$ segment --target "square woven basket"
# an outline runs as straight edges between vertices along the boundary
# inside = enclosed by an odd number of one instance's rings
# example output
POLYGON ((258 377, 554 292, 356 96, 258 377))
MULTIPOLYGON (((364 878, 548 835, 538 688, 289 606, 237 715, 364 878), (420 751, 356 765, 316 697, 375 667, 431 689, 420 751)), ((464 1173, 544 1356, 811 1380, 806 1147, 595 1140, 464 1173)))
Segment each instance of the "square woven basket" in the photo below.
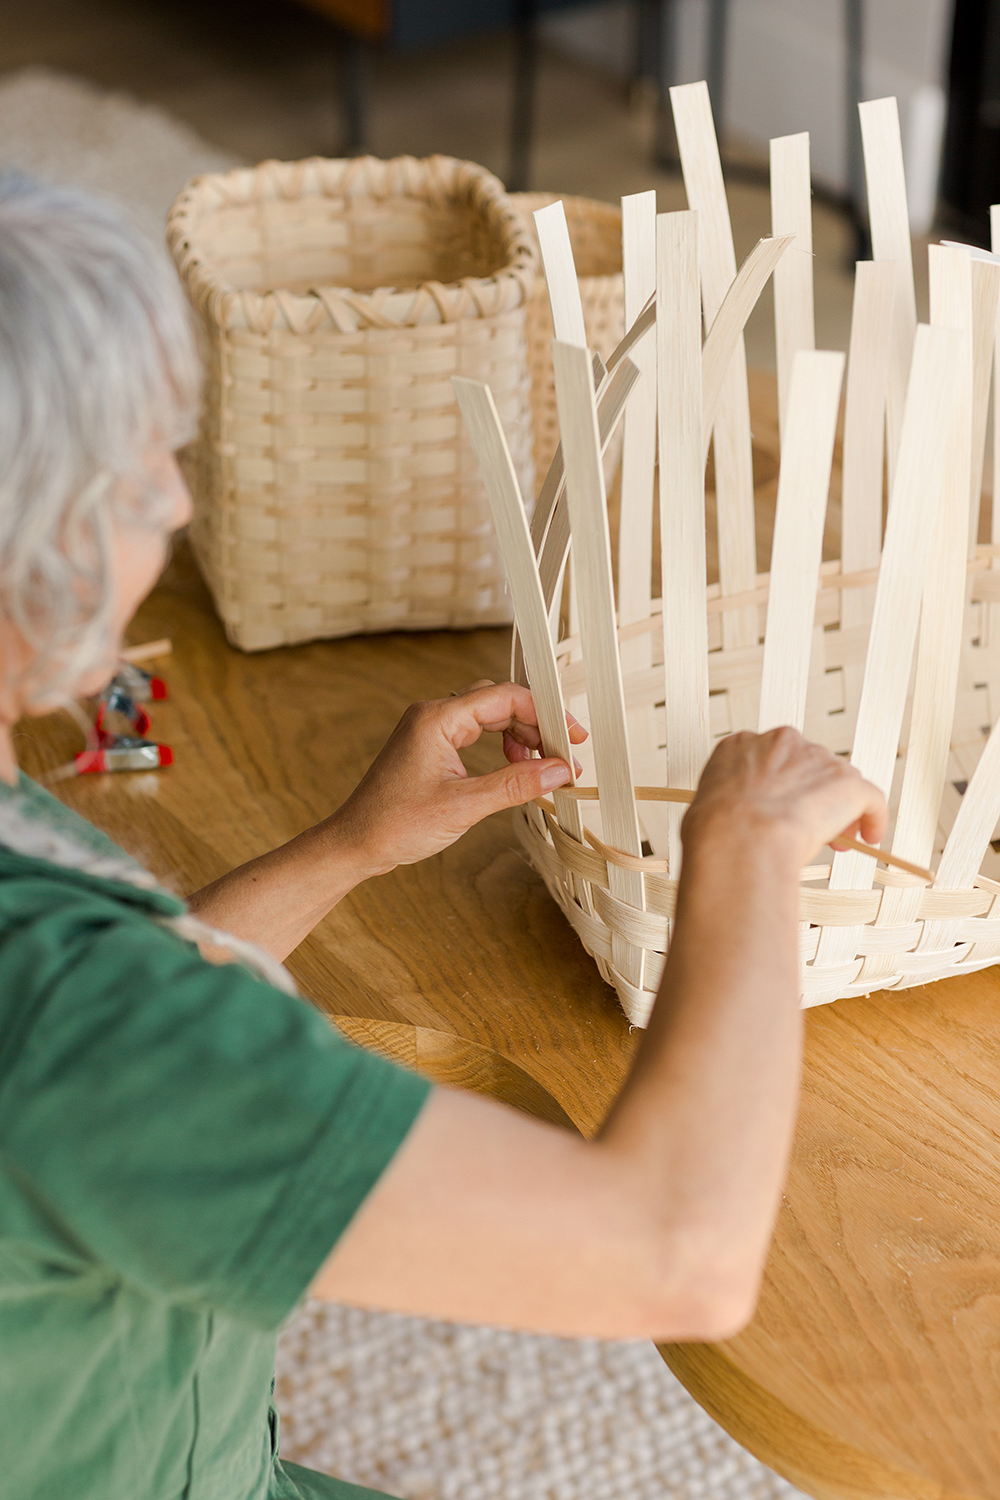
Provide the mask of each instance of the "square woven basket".
POLYGON ((536 256, 529 232, 494 177, 473 164, 442 157, 307 161, 199 177, 180 194, 168 219, 168 241, 176 266, 206 329, 209 349, 202 422, 187 463, 196 505, 191 539, 231 642, 247 650, 357 633, 496 625, 510 621, 511 608, 482 483, 460 421, 450 377, 465 374, 490 384, 526 495, 532 492, 530 385, 525 336, 526 305, 535 279, 536 256))

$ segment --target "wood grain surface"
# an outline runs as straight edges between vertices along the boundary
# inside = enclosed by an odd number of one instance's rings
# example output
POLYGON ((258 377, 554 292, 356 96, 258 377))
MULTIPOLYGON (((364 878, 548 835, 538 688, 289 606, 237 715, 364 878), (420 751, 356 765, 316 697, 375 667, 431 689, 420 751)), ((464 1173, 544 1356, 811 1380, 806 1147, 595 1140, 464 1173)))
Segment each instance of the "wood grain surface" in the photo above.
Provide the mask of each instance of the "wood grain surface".
MULTIPOLYGON (((808 1011, 803 1093, 795 1150, 756 1318, 743 1334, 721 1346, 671 1346, 663 1355, 699 1401, 747 1447, 818 1500, 1000 1500, 1000 974, 994 969, 905 992, 845 1001, 808 1011)), ((58 785, 58 794, 184 893, 322 818, 348 794, 408 702, 508 672, 509 631, 355 638, 245 655, 229 646, 183 543, 174 560, 131 628, 133 643, 169 635, 175 652, 160 665, 172 697, 152 706, 154 734, 175 748, 176 765, 155 773, 85 777, 58 785)), ((517 852, 506 816, 489 819, 445 854, 362 886, 325 920, 291 960, 302 989, 359 1041, 439 1078, 484 1091, 588 1133, 598 1125, 625 1074, 635 1041, 615 1001, 542 885, 517 852)), ((759 537, 768 546, 777 423, 773 383, 754 381, 759 537)), ((23 722, 17 744, 24 769, 37 776, 80 749, 79 733, 66 717, 23 722)), ((484 742, 466 757, 473 772, 500 764, 499 745, 484 742)))

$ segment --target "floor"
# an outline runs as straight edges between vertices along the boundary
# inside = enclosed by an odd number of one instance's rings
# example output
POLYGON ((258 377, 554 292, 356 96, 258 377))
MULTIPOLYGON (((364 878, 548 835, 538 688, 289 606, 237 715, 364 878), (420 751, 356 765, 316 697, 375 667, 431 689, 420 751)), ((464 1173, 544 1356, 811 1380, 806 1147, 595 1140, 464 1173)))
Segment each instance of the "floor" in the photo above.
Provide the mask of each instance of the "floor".
MULTIPOLYGON (((338 40, 323 18, 290 0, 34 0, 0 0, 0 74, 29 65, 47 65, 162 106, 215 144, 248 162, 337 153, 341 137, 338 40)), ((382 156, 441 152, 479 161, 502 176, 506 171, 511 59, 507 36, 492 35, 406 56, 376 55, 372 68, 370 133, 372 153, 382 156)), ((686 206, 681 178, 652 164, 653 110, 648 97, 629 98, 619 82, 548 48, 541 61, 532 187, 615 200, 624 193, 656 188, 661 212, 686 206)), ((818 347, 847 348, 853 279, 845 271, 853 237, 842 214, 818 200, 813 213, 818 347)), ((729 189, 738 259, 769 231, 768 196, 763 186, 736 182, 729 189)), ((747 330, 750 364, 773 369, 772 313, 766 292, 747 330)), ((747 157, 746 145, 731 141, 726 150, 747 157)))

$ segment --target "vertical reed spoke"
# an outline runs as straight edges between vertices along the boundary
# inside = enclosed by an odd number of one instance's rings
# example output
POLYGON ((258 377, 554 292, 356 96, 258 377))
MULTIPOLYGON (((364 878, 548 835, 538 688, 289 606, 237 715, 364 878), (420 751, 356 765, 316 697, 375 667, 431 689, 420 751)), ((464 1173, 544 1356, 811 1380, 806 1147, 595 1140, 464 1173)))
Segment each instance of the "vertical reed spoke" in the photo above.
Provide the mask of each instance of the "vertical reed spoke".
POLYGON ((759 733, 786 724, 803 729, 824 526, 845 358, 842 353, 801 350, 795 355, 783 438, 772 550, 758 725, 759 733))
POLYGON ((815 349, 815 331, 812 244, 812 204, 809 137, 808 132, 770 140, 770 187, 773 236, 795 235, 794 244, 774 270, 775 342, 781 440, 784 444, 789 396, 795 353, 815 349))

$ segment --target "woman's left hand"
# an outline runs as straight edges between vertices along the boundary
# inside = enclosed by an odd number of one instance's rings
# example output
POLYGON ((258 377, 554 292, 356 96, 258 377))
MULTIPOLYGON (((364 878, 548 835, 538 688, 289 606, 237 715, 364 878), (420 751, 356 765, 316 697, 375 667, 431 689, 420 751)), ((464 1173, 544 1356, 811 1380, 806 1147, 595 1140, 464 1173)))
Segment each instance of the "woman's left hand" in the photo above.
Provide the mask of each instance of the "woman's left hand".
MULTIPOLYGON (((448 699, 412 704, 355 791, 326 824, 357 853, 359 868, 367 875, 384 872, 397 865, 414 863, 442 850, 489 814, 525 803, 569 781, 570 769, 561 758, 531 759, 531 752, 542 748, 531 692, 519 685, 482 682, 448 699), (470 777, 458 753, 477 741, 484 730, 501 733, 508 766, 491 773, 470 777)), ((566 715, 571 743, 581 743, 588 733, 571 715, 566 715)))

